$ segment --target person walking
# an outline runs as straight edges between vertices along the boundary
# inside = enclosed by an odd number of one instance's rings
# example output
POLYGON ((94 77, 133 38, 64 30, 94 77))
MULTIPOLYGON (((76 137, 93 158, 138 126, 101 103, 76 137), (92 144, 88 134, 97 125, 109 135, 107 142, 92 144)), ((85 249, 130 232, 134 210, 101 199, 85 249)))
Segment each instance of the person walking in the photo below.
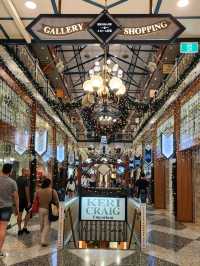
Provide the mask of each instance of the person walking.
POLYGON ((41 242, 41 246, 46 247, 44 246, 48 246, 49 242, 50 225, 49 216, 49 206, 52 201, 57 207, 58 209, 59 207, 59 201, 57 193, 54 189, 51 188, 51 180, 47 178, 45 179, 44 179, 41 185, 41 189, 37 192, 36 193, 36 197, 38 197, 39 203, 39 212, 40 222, 41 242))
POLYGON ((31 203, 30 198, 30 184, 29 179, 30 173, 29 169, 25 168, 23 168, 22 171, 22 175, 17 178, 17 182, 19 198, 19 214, 17 218, 18 228, 18 236, 22 235, 24 233, 29 234, 30 232, 27 228, 28 222, 30 218, 31 203), (26 212, 26 213, 24 221, 24 225, 23 230, 21 226, 22 222, 22 216, 24 209, 26 212))
POLYGON ((73 178, 74 177, 70 177, 70 178, 67 184, 66 191, 67 189, 67 193, 70 199, 71 198, 74 196, 74 195, 76 187, 75 182, 73 178))
POLYGON ((0 257, 3 257, 4 255, 2 251, 2 249, 5 239, 7 226, 11 216, 13 208, 13 205, 15 205, 15 215, 19 215, 19 200, 18 196, 17 185, 15 181, 9 177, 11 173, 12 169, 12 164, 7 163, 3 165, 2 172, 0 175, 0 257))
POLYGON ((147 181, 144 173, 143 172, 140 174, 140 178, 137 180, 135 186, 136 184, 137 190, 137 197, 140 198, 142 203, 146 203, 147 195, 147 189, 149 185, 148 181, 147 181))

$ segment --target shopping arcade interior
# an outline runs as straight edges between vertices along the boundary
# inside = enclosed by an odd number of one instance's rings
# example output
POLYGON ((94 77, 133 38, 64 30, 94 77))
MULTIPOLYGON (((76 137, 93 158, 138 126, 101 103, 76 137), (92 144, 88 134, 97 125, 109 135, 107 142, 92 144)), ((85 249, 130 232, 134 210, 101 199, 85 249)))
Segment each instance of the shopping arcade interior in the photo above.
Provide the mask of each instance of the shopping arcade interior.
MULTIPOLYGON (((109 132, 110 139, 123 144, 127 140, 127 148, 124 152, 126 156, 132 149, 132 139, 134 135, 138 133, 140 129, 143 125, 144 113, 149 115, 149 107, 150 97, 150 89, 155 98, 155 93, 154 89, 161 93, 161 97, 164 89, 169 89, 163 86, 163 80, 168 77, 163 75, 161 68, 164 62, 173 64, 177 63, 183 72, 178 74, 180 79, 184 77, 180 76, 187 70, 183 67, 191 67, 190 72, 196 65, 196 60, 198 60, 198 54, 194 55, 186 55, 185 58, 178 57, 179 51, 179 43, 169 45, 165 50, 162 46, 155 44, 152 46, 146 45, 124 46, 115 44, 110 45, 109 54, 112 59, 122 68, 124 72, 129 73, 135 72, 134 81, 132 81, 126 74, 125 76, 127 85, 130 86, 128 94, 128 104, 127 103, 127 98, 120 108, 118 101, 114 106, 113 109, 109 110, 111 113, 115 112, 117 105, 117 109, 126 115, 125 112, 127 105, 129 104, 128 116, 118 121, 120 128, 114 136, 109 132), (160 66, 156 68, 154 75, 152 75, 150 83, 148 83, 147 90, 144 91, 145 86, 144 86, 149 77, 148 70, 148 62, 159 60, 159 53, 164 49, 160 62, 160 66), (130 69, 134 60, 136 61, 134 70, 130 69), (140 89, 136 86, 140 83, 140 89), (123 126, 124 120, 125 122, 124 127, 123 126), (128 147, 130 143, 131 148, 128 147)), ((62 79, 60 82, 60 76, 54 63, 54 54, 55 52, 56 63, 61 54, 65 54, 61 57, 63 61, 70 62, 67 65, 69 69, 66 69, 66 79, 70 82, 78 84, 83 81, 78 82, 80 77, 78 73, 80 72, 84 81, 86 74, 94 64, 93 58, 102 54, 102 49, 98 46, 91 46, 89 45, 85 47, 74 45, 70 46, 66 45, 57 46, 52 48, 50 44, 48 49, 45 44, 41 46, 37 44, 33 44, 30 48, 30 54, 39 59, 39 66, 44 69, 45 75, 49 81, 49 87, 57 88, 64 87, 62 84, 62 79), (82 68, 80 59, 84 61, 91 61, 83 65, 85 69, 82 68), (76 72, 70 74, 69 72, 76 72)), ((58 91, 58 96, 60 92, 61 97, 57 97, 56 102, 55 109, 61 108, 60 112, 62 113, 62 108, 66 108, 66 113, 70 112, 70 119, 68 123, 72 127, 76 127, 75 131, 79 134, 80 131, 80 139, 83 139, 80 143, 82 155, 83 157, 87 151, 88 153, 88 147, 90 143, 85 144, 84 140, 88 139, 96 146, 95 140, 100 141, 99 136, 104 135, 104 126, 98 128, 98 132, 96 135, 96 128, 95 119, 88 117, 92 111, 101 112, 102 110, 95 106, 96 110, 92 109, 88 109, 86 113, 82 114, 79 107, 80 103, 76 97, 81 97, 83 91, 82 89, 82 85, 75 86, 66 86, 72 88, 70 92, 71 99, 73 99, 70 103, 67 95, 66 102, 62 98, 63 96, 62 91, 58 91), (87 118, 85 123, 83 117, 87 118), (73 107, 77 104, 78 108, 73 107), (74 105, 70 106, 72 102, 74 105), (91 123, 87 123, 88 120, 91 123)), ((3 41, 3 45, 7 42, 6 49, 8 53, 10 53, 11 58, 14 58, 18 64, 21 60, 23 70, 27 71, 27 69, 23 69, 27 62, 27 57, 29 53, 29 49, 18 43, 17 45, 9 44, 13 40, 9 41, 3 41)), ((157 190, 160 191, 160 189, 165 190, 168 179, 168 172, 171 172, 169 165, 174 163, 170 161, 160 159, 154 173, 155 177, 159 174, 159 178, 157 178, 157 190), (160 177, 160 172, 164 178, 160 177)), ((178 201, 181 202, 179 217, 179 220, 190 221, 195 221, 194 212, 191 212, 198 200, 198 188, 195 192, 195 200, 193 193, 190 189, 190 193, 186 190, 186 194, 189 195, 189 201, 186 197, 185 202, 190 205, 186 209, 188 209, 187 213, 183 215, 182 211, 186 208, 182 203, 182 198, 178 201), (193 208, 191 204, 193 201, 193 208)), ((185 156, 184 159, 189 161, 185 167, 188 167, 189 172, 193 169, 192 165, 195 165, 195 176, 198 171, 198 145, 196 150, 188 150, 179 156, 185 156), (194 158, 191 163, 190 158, 194 158)), ((165 196, 165 197, 155 199, 158 208, 169 208, 169 197, 165 196)), ((133 146, 137 152, 141 153, 143 149, 138 143, 141 141, 138 137, 133 146)), ((191 188, 192 179, 186 178, 185 183, 180 184, 182 189, 184 189, 189 186, 191 188)), ((171 118, 167 125, 163 126, 166 130, 173 128, 174 126, 171 118)), ((142 141, 147 142, 153 145, 153 141, 148 139, 149 136, 142 136, 142 141)), ((155 114, 163 104, 162 100, 153 110, 155 114)), ((2 20, 2 24, 9 32, 9 28, 6 20, 2 20)), ((188 21, 191 23, 190 18, 186 19, 183 18, 182 21, 187 22, 186 29, 189 30, 188 21)), ((52 133, 49 134, 49 138, 54 134, 54 141, 55 139, 55 130, 52 129, 52 133)), ((43 106, 43 101, 38 93, 38 100, 43 106)), ((9 66, 9 58, 4 57, 3 60, 8 60, 6 65, 9 66)), ((45 90, 41 92, 51 95, 51 90, 45 92, 45 90)), ((13 72, 13 75, 21 77, 18 72, 13 72)), ((69 149, 74 150, 73 140, 69 149)), ((45 85, 40 85, 37 89, 45 88, 45 85)), ((192 93, 198 92, 198 88, 194 88, 192 93)), ((144 5, 147 11, 143 13, 148 13, 148 5, 144 5)), ((8 127, 6 127, 6 133, 2 135, 7 135, 8 131, 8 127)), ((47 120, 46 116, 43 117, 45 124, 47 120)), ((193 30, 198 30, 198 27, 192 27, 193 30)), ((174 82, 174 77, 168 82, 174 82)), ((52 124, 56 124, 56 119, 54 119, 52 124)), ((69 157, 79 157, 75 154, 69 157)), ((195 18, 191 18, 192 22, 196 21, 195 18)), ((115 152, 116 148, 114 144, 113 152, 115 152)), ((53 107, 55 103, 49 102, 53 107)), ((29 64, 28 69, 33 69, 29 64)), ((9 154, 10 158, 16 157, 9 154)), ((36 118, 36 122, 40 120, 40 118, 36 118)), ((28 164, 30 159, 28 158, 26 162, 28 164)), ((194 32, 190 32, 191 36, 195 33, 194 32)), ((62 144, 59 139, 57 143, 62 144)), ((41 77, 40 82, 44 82, 41 77)), ((51 118, 47 117, 52 123, 51 118)), ((42 128, 46 127, 43 123, 42 128)), ((38 13, 47 13, 39 11, 38 13)), ((173 107, 179 110, 177 106, 173 107)), ((180 192, 184 194, 185 190, 180 192)), ((164 116, 163 120, 167 120, 164 116)), ((198 135, 198 131, 194 134, 198 135)), ((89 147, 89 149, 93 149, 93 147, 89 147)), ((182 164, 178 167, 182 168, 182 164)), ((46 108, 46 113, 49 114, 47 110, 46 108)), ((169 191, 166 191, 166 196, 169 191)), ((45 3, 45 10, 47 7, 45 3)), ((168 87, 171 89, 172 85, 168 87)), ((39 107, 39 114, 41 112, 39 107)), ((113 128, 115 132, 115 125, 113 128)), ((166 7, 161 5, 162 8, 166 7)), ((176 117, 177 111, 174 116, 176 117)), ((193 76, 195 76, 193 71, 193 76)))

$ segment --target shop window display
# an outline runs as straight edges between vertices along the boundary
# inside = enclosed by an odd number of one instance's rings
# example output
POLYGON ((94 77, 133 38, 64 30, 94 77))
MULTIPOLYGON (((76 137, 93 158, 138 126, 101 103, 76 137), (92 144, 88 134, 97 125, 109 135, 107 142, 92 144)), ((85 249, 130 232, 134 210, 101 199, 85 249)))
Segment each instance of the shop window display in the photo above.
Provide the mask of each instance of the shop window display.
POLYGON ((180 147, 181 149, 185 149, 189 148, 197 143, 199 138, 200 132, 200 92, 198 92, 188 101, 184 104, 182 105, 181 110, 181 115, 180 136, 180 147))
POLYGON ((18 175, 20 172, 19 170, 23 167, 28 167, 29 163, 29 150, 28 143, 29 145, 30 123, 30 117, 31 115, 29 106, 25 103, 21 97, 12 90, 4 80, 0 79, 0 123, 1 127, 0 142, 0 166, 6 162, 14 162, 14 165, 16 165, 14 175, 18 175))

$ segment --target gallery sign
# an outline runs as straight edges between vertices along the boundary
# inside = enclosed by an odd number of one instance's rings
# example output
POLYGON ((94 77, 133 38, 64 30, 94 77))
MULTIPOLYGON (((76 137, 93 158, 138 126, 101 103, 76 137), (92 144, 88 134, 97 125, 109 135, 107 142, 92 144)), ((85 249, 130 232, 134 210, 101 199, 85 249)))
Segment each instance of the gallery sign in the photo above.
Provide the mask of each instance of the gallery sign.
POLYGON ((96 41, 106 44, 110 42, 115 43, 126 42, 124 43, 141 42, 169 42, 180 35, 185 29, 183 25, 175 18, 169 14, 161 14, 157 15, 147 14, 120 14, 111 15, 105 10, 98 15, 91 14, 89 15, 67 14, 41 14, 28 25, 27 29, 34 39, 51 42, 78 43, 96 43, 96 41))
POLYGON ((81 197, 81 220, 100 220, 121 221, 125 221, 126 219, 126 199, 124 198, 112 197, 81 197))

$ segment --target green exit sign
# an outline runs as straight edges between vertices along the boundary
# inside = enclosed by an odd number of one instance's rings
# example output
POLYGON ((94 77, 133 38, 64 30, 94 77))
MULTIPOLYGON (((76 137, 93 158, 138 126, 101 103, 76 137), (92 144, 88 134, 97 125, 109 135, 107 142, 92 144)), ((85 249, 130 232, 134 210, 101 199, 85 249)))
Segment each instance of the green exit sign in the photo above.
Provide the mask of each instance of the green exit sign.
POLYGON ((189 54, 194 53, 198 53, 199 51, 199 43, 197 42, 181 42, 180 45, 180 53, 189 54))

